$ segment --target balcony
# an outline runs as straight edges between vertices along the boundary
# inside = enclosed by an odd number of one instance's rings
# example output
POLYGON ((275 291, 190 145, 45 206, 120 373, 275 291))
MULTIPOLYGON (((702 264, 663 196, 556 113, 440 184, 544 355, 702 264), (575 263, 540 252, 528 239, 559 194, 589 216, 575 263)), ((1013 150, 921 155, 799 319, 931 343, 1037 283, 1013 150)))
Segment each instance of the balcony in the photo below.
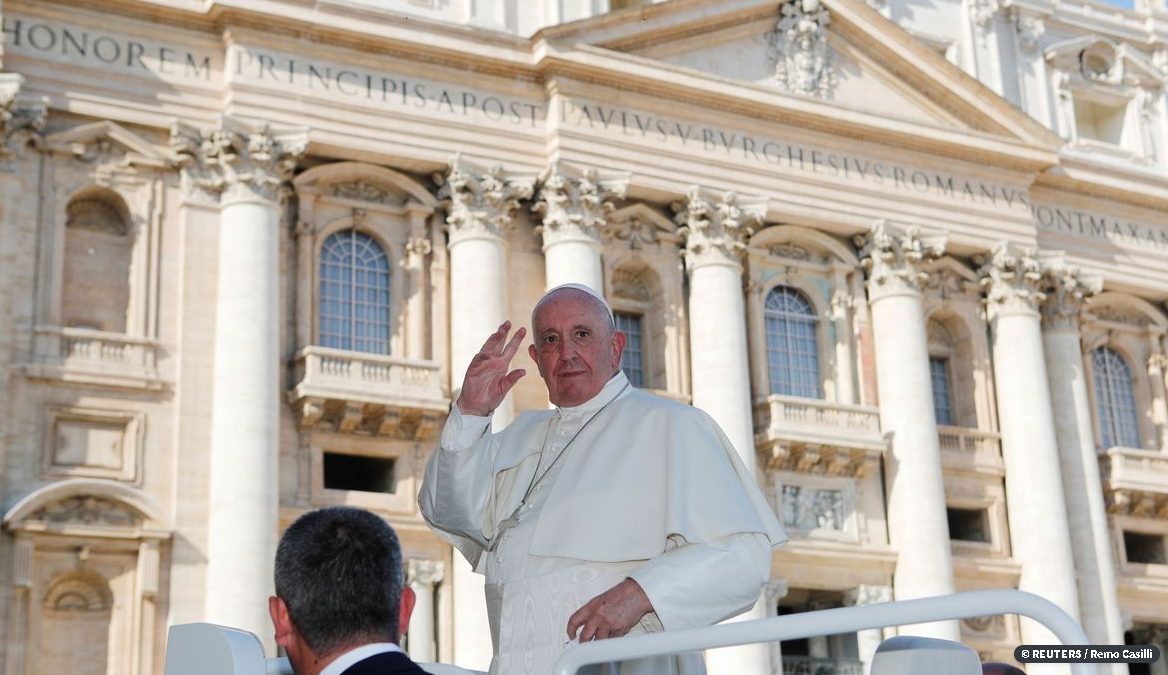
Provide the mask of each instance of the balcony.
POLYGON ((994 475, 1004 475, 1004 464, 1002 459, 1000 437, 999 433, 970 428, 938 425, 939 440, 943 465, 946 469, 961 470, 994 475))
POLYGON ((50 326, 36 326, 33 331, 33 355, 31 364, 26 364, 23 369, 28 378, 73 382, 112 387, 157 390, 163 387, 156 370, 158 343, 154 340, 140 337, 81 328, 50 326))
POLYGON ((789 655, 783 654, 782 659, 782 675, 864 675, 863 663, 859 660, 839 659, 789 655))
POLYGON ((1120 447, 1111 447, 1100 459, 1100 467, 1110 512, 1115 514, 1164 519, 1168 519, 1168 454, 1159 451, 1120 447))
POLYGON ((769 469, 861 477, 876 465, 887 444, 880 430, 879 414, 877 408, 780 395, 772 395, 754 405, 755 444, 759 451, 768 455, 767 464, 769 469))
POLYGON ((442 392, 438 363, 432 362, 310 346, 298 352, 295 362, 295 375, 297 383, 287 396, 298 416, 301 429, 314 428, 411 440, 430 440, 449 409, 449 400, 442 392))

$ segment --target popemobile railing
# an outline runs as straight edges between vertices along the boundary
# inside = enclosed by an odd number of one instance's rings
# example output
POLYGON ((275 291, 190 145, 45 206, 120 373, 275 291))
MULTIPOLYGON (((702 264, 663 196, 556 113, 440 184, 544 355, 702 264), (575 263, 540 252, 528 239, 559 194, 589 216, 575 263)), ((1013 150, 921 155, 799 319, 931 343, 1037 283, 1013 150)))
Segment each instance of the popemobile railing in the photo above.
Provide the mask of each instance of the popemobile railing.
MULTIPOLYGON (((806 612, 771 618, 730 623, 707 627, 632 636, 616 640, 605 640, 570 646, 557 660, 550 675, 574 675, 582 666, 639 658, 747 644, 790 640, 871 629, 1000 614, 1018 614, 1042 623, 1065 645, 1084 645, 1090 642, 1076 621, 1050 601, 1033 594, 1015 590, 978 590, 944 596, 806 612)), ((1098 675, 1095 664, 1069 664, 1073 675, 1098 675)))

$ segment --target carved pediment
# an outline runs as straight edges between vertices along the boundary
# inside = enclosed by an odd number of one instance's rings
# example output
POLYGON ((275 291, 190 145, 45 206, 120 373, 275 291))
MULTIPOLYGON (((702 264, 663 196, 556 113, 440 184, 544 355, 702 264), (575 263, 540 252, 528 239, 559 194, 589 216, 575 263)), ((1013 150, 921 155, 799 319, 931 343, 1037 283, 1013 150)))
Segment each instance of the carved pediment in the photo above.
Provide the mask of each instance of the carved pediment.
POLYGON ((400 210, 415 205, 431 211, 437 206, 437 199, 425 186, 407 175, 384 167, 356 162, 339 162, 315 167, 297 176, 294 181, 298 193, 302 195, 314 195, 361 205, 374 205, 400 210))
POLYGON ((109 120, 77 127, 48 136, 45 140, 46 146, 51 152, 73 155, 79 160, 87 163, 102 164, 133 165, 160 168, 170 166, 173 162, 171 155, 145 139, 109 120))

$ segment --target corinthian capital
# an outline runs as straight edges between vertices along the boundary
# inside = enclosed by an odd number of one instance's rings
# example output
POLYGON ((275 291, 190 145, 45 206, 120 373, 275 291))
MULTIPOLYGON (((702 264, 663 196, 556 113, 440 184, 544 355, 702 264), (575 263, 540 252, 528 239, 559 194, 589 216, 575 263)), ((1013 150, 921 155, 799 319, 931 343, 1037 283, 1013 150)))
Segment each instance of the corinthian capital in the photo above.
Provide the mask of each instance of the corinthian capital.
POLYGON ((446 221, 450 229, 451 243, 470 237, 481 236, 501 237, 512 224, 512 217, 519 205, 519 199, 529 199, 533 195, 534 177, 505 172, 501 166, 495 166, 485 171, 477 169, 457 155, 452 160, 450 169, 445 175, 435 174, 434 179, 440 186, 438 196, 447 212, 446 221))
POLYGON ((999 316, 1022 313, 1035 313, 1046 296, 1041 287, 1043 277, 1040 263, 1034 250, 1018 247, 1008 242, 1001 242, 994 247, 990 255, 982 259, 978 273, 981 285, 986 291, 987 314, 991 321, 999 316))
POLYGON ((1055 329, 1077 330, 1080 312, 1084 301, 1102 290, 1102 279, 1098 277, 1081 275, 1079 268, 1067 264, 1061 253, 1047 257, 1042 260, 1042 276, 1040 288, 1046 297, 1041 306, 1044 329, 1055 329))
POLYGON ((307 148, 307 136, 304 128, 275 132, 266 125, 255 130, 231 118, 221 118, 215 128, 203 132, 180 122, 172 125, 170 145, 183 171, 184 190, 190 196, 215 202, 257 197, 271 201, 277 200, 284 184, 290 178, 298 158, 307 148))
POLYGON ((857 236, 854 241, 859 248, 863 266, 868 276, 868 287, 870 302, 891 295, 907 293, 920 293, 922 283, 929 277, 923 266, 927 261, 940 257, 944 252, 947 239, 944 235, 922 235, 920 229, 914 226, 901 229, 880 220, 875 223, 868 234, 857 236))
POLYGON ((601 233, 607 225, 607 215, 615 209, 611 199, 625 197, 629 177, 627 173, 602 175, 594 169, 573 170, 557 163, 552 166, 539 191, 537 202, 532 209, 543 216, 541 229, 545 248, 561 241, 570 240, 585 240, 599 243, 601 233))
POLYGON ((415 585, 432 586, 441 582, 444 576, 444 564, 440 561, 410 558, 406 560, 406 585, 415 585))
POLYGON ((29 140, 39 139, 47 122, 47 98, 31 99, 20 96, 20 90, 24 80, 22 75, 11 73, 2 73, 0 77, 0 164, 6 171, 10 168, 15 157, 29 140))
POLYGON ((692 186, 687 193, 686 201, 673 204, 676 222, 680 225, 679 232, 685 239, 687 264, 692 268, 707 264, 741 264, 741 258, 747 239, 765 218, 766 204, 764 200, 743 200, 734 192, 726 192, 718 203, 708 200, 698 186, 692 186))

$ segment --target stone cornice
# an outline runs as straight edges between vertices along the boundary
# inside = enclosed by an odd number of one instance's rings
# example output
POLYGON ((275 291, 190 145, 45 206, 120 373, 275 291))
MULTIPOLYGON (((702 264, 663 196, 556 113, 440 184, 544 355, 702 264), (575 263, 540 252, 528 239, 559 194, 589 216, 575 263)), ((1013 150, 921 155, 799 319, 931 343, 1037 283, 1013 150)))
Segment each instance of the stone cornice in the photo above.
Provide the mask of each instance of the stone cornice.
POLYGON ((728 264, 741 267, 741 258, 745 250, 748 238, 763 222, 766 212, 765 200, 742 199, 734 192, 726 192, 718 202, 714 202, 705 195, 699 186, 691 186, 684 202, 674 203, 675 221, 680 227, 678 231, 685 239, 685 255, 688 266, 692 269, 711 264, 728 264))
POLYGON ((1077 331, 1081 309, 1085 300, 1102 291, 1102 279, 1094 276, 1083 276, 1078 268, 1067 264, 1064 257, 1060 254, 1043 260, 1040 287, 1046 297, 1041 306, 1044 328, 1050 330, 1064 330, 1077 331))
POLYGON ((221 118, 215 127, 207 131, 201 131, 178 121, 171 128, 170 145, 182 170, 184 189, 188 197, 214 203, 254 198, 270 201, 278 201, 281 189, 290 178, 298 157, 307 150, 307 132, 302 129, 274 132, 267 126, 254 130, 230 118, 221 118))
POLYGON ((980 266, 978 272, 982 286, 986 291, 987 315, 990 321, 1002 316, 1036 313, 1046 296, 1042 289, 1043 275, 1041 265, 1033 249, 1021 248, 1008 242, 999 242, 989 256, 978 259, 980 266))
POLYGON ((868 277, 867 283, 870 303, 890 295, 907 294, 919 294, 928 274, 923 267, 925 262, 939 257, 943 254, 947 240, 945 234, 923 235, 919 227, 911 226, 901 229, 881 220, 875 223, 868 234, 856 237, 855 242, 860 249, 861 260, 868 277))
POLYGON ((519 200, 531 198, 534 188, 534 176, 508 173, 499 165, 484 171, 476 168, 457 155, 451 162, 451 167, 445 175, 437 174, 433 178, 440 186, 438 196, 447 212, 446 221, 450 229, 450 241, 452 245, 463 239, 475 237, 502 237, 512 225, 513 214, 520 206, 519 200))
POLYGON ((602 232, 607 226, 607 217, 615 208, 612 199, 624 197, 630 177, 628 173, 614 173, 602 175, 593 168, 579 170, 556 163, 552 165, 538 192, 537 202, 531 209, 542 216, 542 224, 539 230, 543 235, 544 249, 565 241, 582 241, 594 243, 599 246, 602 232))

